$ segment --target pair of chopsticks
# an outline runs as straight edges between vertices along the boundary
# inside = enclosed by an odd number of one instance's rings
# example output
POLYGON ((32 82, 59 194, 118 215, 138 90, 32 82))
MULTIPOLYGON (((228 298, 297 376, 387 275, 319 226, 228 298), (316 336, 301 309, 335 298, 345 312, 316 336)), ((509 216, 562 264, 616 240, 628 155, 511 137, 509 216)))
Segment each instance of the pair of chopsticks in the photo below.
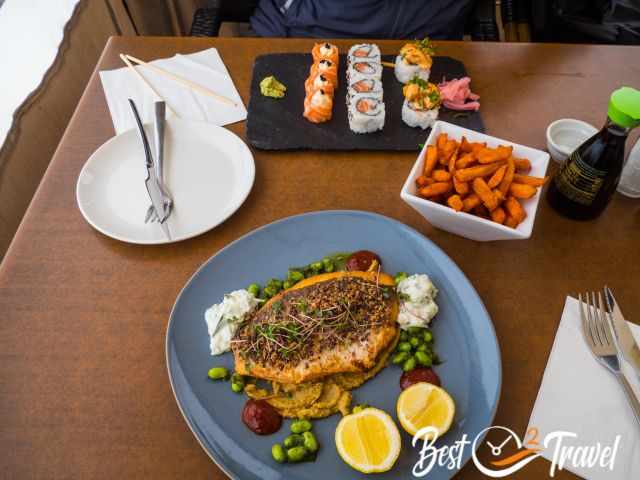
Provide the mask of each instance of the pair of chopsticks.
POLYGON ((150 64, 128 54, 120 54, 121 59, 129 69, 133 71, 140 80, 144 84, 161 100, 167 104, 167 110, 175 116, 178 117, 177 113, 169 105, 159 94, 156 90, 133 65, 132 62, 146 67, 161 75, 171 79, 176 82, 186 86, 190 89, 215 99, 216 100, 234 106, 238 105, 232 100, 216 93, 203 86, 175 74, 157 66, 150 64))

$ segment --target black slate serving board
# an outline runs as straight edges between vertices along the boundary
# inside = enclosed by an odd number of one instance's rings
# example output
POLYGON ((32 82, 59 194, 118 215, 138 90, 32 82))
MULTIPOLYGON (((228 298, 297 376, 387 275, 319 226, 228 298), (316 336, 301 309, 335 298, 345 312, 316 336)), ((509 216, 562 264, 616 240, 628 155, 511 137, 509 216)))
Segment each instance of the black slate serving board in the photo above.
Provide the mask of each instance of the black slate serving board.
MULTIPOLYGON (((339 76, 339 87, 334 95, 333 117, 329 122, 318 124, 311 123, 303 117, 304 83, 308 76, 312 61, 311 54, 283 54, 264 54, 255 59, 246 127, 248 142, 256 148, 268 150, 294 150, 305 149, 328 150, 379 150, 416 151, 420 143, 424 143, 430 131, 409 127, 402 121, 401 110, 403 101, 402 84, 396 80, 392 68, 384 68, 382 77, 386 115, 383 131, 365 134, 356 134, 349 129, 346 102, 346 55, 340 55, 339 76), (262 78, 273 75, 287 86, 285 98, 275 99, 261 95, 259 84, 262 78)), ((445 77, 449 79, 467 76, 466 69, 460 61, 444 56, 436 56, 434 60, 429 80, 437 84, 445 77)), ((439 119, 484 133, 484 125, 479 112, 455 112, 441 107, 439 119)), ((394 56, 382 56, 384 61, 394 62, 394 56)))

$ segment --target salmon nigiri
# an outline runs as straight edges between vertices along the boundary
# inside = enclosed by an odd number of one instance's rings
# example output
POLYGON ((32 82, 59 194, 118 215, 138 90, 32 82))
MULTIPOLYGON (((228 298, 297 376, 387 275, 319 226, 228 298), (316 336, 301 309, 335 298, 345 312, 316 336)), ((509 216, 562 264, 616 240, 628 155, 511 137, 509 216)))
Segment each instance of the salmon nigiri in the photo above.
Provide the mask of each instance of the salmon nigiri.
POLYGON ((316 63, 322 59, 327 59, 331 61, 337 65, 339 60, 339 52, 338 47, 332 44, 328 43, 318 43, 313 46, 312 53, 313 58, 316 63))
POLYGON ((323 74, 333 85, 336 89, 338 86, 338 64, 330 60, 324 59, 319 60, 321 61, 316 62, 311 66, 310 71, 310 76, 314 77, 319 73, 323 74))
POLYGON ((318 73, 314 76, 310 76, 305 82, 305 91, 307 96, 312 94, 319 89, 322 89, 327 94, 332 96, 334 91, 334 86, 325 75, 321 73, 318 73))
POLYGON ((324 90, 320 89, 311 94, 306 97, 304 103, 304 111, 303 116, 308 120, 314 123, 320 123, 325 122, 331 119, 332 115, 333 100, 331 96, 327 94, 324 90))

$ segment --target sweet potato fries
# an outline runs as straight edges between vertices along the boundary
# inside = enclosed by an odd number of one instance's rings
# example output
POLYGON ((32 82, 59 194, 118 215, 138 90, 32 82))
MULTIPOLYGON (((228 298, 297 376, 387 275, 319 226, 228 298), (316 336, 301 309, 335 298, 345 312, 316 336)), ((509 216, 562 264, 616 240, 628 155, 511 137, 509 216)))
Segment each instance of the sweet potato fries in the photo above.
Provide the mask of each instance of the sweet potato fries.
POLYGON ((418 195, 426 199, 444 204, 457 211, 471 213, 515 229, 526 217, 526 213, 520 202, 534 196, 538 188, 545 184, 548 177, 540 178, 527 175, 531 168, 531 162, 527 159, 513 157, 513 147, 501 145, 493 149, 482 143, 468 142, 465 136, 459 141, 448 138, 446 133, 439 135, 434 145, 427 145, 422 174, 415 180, 418 195))

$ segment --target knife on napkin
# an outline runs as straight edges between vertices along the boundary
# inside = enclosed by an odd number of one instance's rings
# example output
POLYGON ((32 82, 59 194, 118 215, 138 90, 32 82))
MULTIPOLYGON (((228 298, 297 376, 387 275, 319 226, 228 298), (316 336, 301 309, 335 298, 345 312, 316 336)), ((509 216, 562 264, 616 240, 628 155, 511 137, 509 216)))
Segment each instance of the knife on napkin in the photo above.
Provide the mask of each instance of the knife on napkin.
POLYGON ((614 329, 620 348, 625 358, 633 367, 637 375, 640 376, 640 349, 633 336, 629 326, 624 318, 611 290, 606 285, 604 291, 611 316, 614 329))

